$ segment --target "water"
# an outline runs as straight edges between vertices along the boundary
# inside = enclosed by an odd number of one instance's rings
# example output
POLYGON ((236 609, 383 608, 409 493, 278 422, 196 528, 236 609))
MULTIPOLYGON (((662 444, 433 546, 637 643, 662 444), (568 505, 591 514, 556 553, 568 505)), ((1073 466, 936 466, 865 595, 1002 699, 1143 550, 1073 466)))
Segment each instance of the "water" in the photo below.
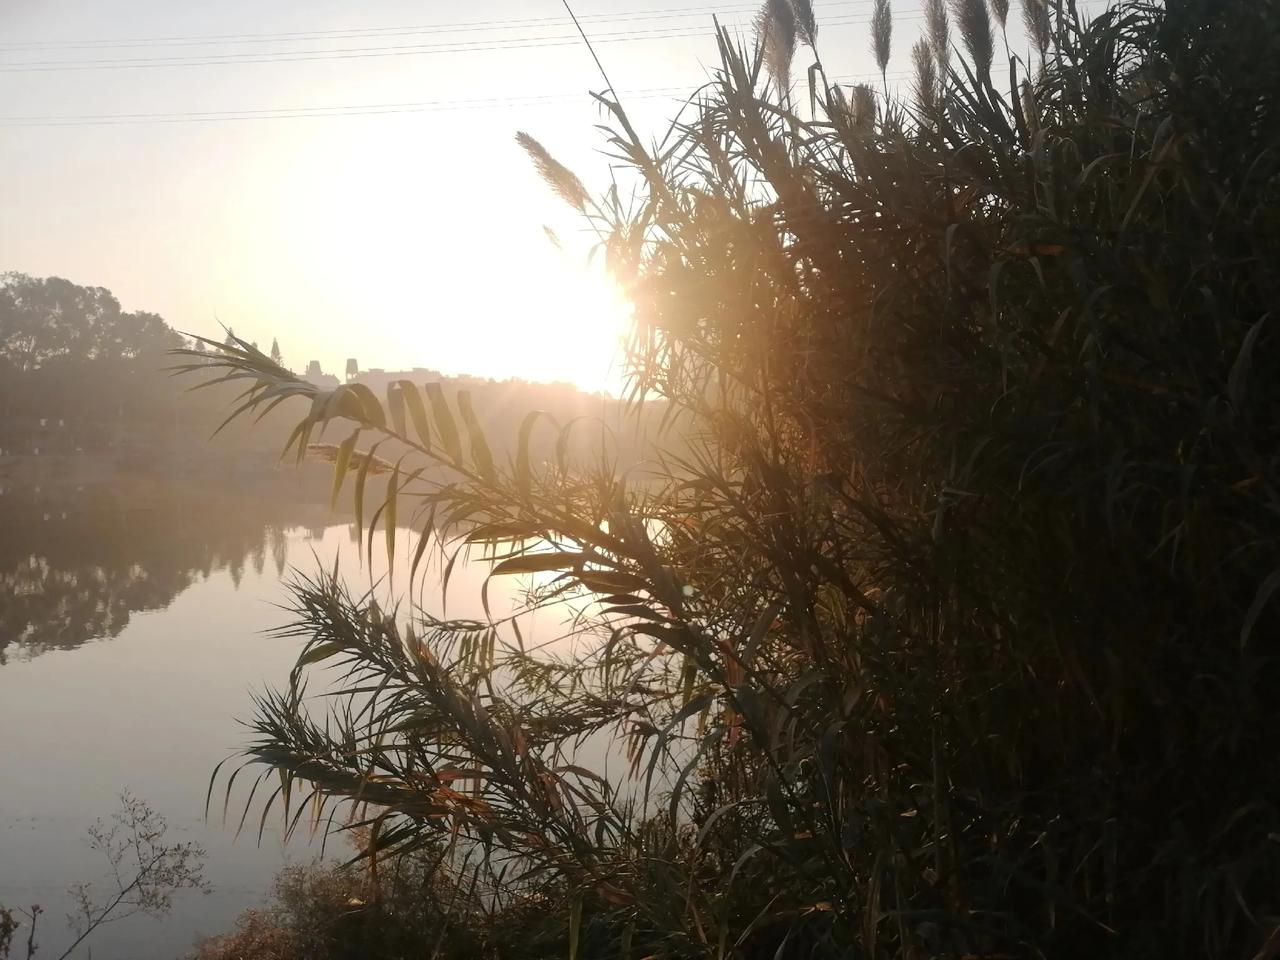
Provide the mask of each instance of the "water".
MULTIPOLYGON (((180 894, 167 918, 138 917, 101 927, 74 955, 102 960, 182 957, 198 936, 226 932, 242 909, 264 903, 274 874, 286 860, 311 860, 321 852, 303 836, 282 844, 279 816, 270 818, 259 845, 256 813, 238 840, 233 827, 244 802, 233 802, 231 826, 203 816, 213 766, 244 744, 252 691, 284 683, 300 643, 263 633, 286 622, 284 583, 293 565, 307 571, 338 558, 353 581, 367 583, 369 571, 359 572, 351 527, 302 489, 273 489, 264 494, 202 492, 154 483, 121 489, 6 490, 0 496, 0 906, 42 905, 39 957, 56 959, 73 939, 65 921, 68 884, 101 880, 108 863, 86 844, 86 829, 115 810, 122 790, 144 798, 170 822, 169 840, 195 840, 209 851, 205 873, 214 892, 180 894)), ((471 567, 455 572, 449 600, 450 615, 480 616, 478 590, 483 571, 471 567)), ((385 570, 376 549, 373 577, 385 570)))

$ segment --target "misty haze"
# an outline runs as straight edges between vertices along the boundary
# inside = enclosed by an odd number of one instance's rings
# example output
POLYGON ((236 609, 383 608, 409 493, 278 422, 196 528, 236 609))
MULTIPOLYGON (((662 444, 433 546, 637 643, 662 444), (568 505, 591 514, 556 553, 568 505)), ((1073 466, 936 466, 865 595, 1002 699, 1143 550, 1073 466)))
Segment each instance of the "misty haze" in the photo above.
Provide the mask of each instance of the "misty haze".
POLYGON ((1280 960, 1280 3, 1275 0, 717 0, 678 7, 651 0, 499 0, 466 9, 433 1, 0 0, 0 946, 9 960, 1280 960))

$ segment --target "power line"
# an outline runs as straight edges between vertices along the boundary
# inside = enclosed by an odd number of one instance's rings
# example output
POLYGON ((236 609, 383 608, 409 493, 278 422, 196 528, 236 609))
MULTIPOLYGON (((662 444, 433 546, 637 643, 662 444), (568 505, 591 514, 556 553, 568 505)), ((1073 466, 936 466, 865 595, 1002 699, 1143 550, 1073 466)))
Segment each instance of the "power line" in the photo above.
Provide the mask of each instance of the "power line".
MULTIPOLYGON (((511 29, 534 25, 557 26, 571 25, 564 16, 473 21, 439 24, 395 25, 382 27, 266 33, 214 34, 167 37, 144 37, 118 39, 89 39, 77 41, 16 41, 0 42, 0 48, 23 47, 81 47, 98 46, 113 47, 129 45, 155 44, 163 46, 189 43, 264 42, 283 40, 403 33, 476 32, 492 29, 511 29)), ((707 16, 722 12, 740 12, 742 3, 725 6, 666 8, 645 12, 636 11, 581 17, 584 22, 611 22, 616 20, 655 19, 684 16, 707 16)))
MULTIPOLYGON (((11 52, 26 49, 78 49, 100 47, 195 45, 240 43, 287 42, 316 39, 344 39, 365 36, 476 32, 518 29, 526 27, 569 27, 572 21, 563 17, 536 17, 462 22, 268 33, 213 34, 164 37, 142 37, 111 39, 0 41, 0 51, 11 52)), ((578 18, 581 22, 594 24, 661 19, 681 19, 727 14, 754 13, 757 7, 744 5, 744 0, 737 0, 727 4, 625 11, 608 14, 584 15, 578 18)), ((823 10, 836 7, 868 6, 875 0, 833 0, 822 5, 823 10)))
MULTIPOLYGON (((34 61, 0 64, 0 72, 40 72, 262 64, 394 57, 560 47, 580 44, 582 39, 574 35, 511 38, 499 42, 467 41, 445 44, 414 44, 377 47, 355 47, 308 51, 287 51, 268 54, 242 53, 188 57, 118 58, 94 60, 34 61)), ((612 43, 676 39, 706 36, 705 27, 691 28, 660 28, 599 34, 591 37, 592 43, 612 43)), ((826 21, 825 26, 843 26, 867 23, 866 17, 847 17, 826 21)), ((896 18, 907 22, 921 20, 921 15, 896 18)))
MULTIPOLYGON (((117 114, 35 117, 0 117, 0 126, 65 126, 234 121, 239 120, 301 119, 429 112, 460 109, 479 109, 496 107, 549 105, 592 99, 588 93, 542 95, 522 97, 502 97, 378 104, 288 108, 269 108, 220 111, 141 114, 117 114)), ((676 94, 686 88, 673 87, 628 93, 627 97, 648 99, 676 94)))
MULTIPOLYGON (((0 126, 51 127, 216 122, 246 120, 300 119, 434 112, 461 109, 476 109, 547 105, 590 100, 591 94, 569 93, 515 97, 502 97, 309 107, 244 109, 220 111, 49 116, 22 116, 0 117, 0 126)), ((689 85, 624 91, 622 96, 627 99, 674 98, 689 91, 689 85)), ((832 76, 833 81, 879 78, 880 73, 869 73, 832 76)), ((906 71, 888 73, 889 78, 900 79, 910 74, 906 71)))

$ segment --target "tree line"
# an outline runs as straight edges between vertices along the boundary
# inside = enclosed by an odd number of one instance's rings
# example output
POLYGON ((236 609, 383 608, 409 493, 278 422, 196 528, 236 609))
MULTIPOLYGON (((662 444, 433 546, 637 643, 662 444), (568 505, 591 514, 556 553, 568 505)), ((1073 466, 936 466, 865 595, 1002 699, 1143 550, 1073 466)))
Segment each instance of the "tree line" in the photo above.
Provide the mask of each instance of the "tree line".
MULTIPOLYGON (((252 451, 264 455, 278 450, 284 419, 268 418, 265 430, 250 430, 240 423, 226 425, 213 448, 204 443, 224 422, 227 405, 238 391, 226 385, 191 394, 171 379, 172 350, 186 348, 204 354, 219 343, 182 335, 156 313, 123 311, 110 289, 80 285, 58 277, 38 278, 12 272, 0 275, 0 454, 133 452, 139 456, 179 452, 188 457, 252 451)), ((466 375, 452 376, 424 368, 404 374, 440 384, 450 396, 466 389, 483 419, 497 437, 513 435, 522 410, 537 407, 565 421, 615 416, 618 405, 607 398, 587 395, 569 384, 542 384, 517 380, 499 381, 466 375)), ((279 367, 284 361, 278 340, 273 339, 266 357, 279 367)), ((389 377, 384 373, 361 374, 381 391, 389 377)), ((578 445, 594 444, 599 438, 582 431, 578 445)), ((234 330, 227 329, 222 345, 238 343, 234 330)))

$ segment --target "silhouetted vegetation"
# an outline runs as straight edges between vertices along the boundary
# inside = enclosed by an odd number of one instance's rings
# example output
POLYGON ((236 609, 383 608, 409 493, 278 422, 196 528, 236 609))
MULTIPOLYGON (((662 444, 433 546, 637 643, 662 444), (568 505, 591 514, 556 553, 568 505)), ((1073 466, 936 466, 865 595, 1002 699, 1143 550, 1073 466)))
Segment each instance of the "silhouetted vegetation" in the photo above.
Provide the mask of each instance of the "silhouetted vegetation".
MULTIPOLYGON (((167 351, 186 345, 205 345, 175 332, 159 315, 124 312, 109 289, 80 286, 60 278, 37 278, 11 273, 0 275, 0 483, 6 478, 6 460, 23 462, 8 471, 20 482, 75 479, 76 470, 86 473, 82 479, 108 479, 103 470, 107 463, 123 463, 128 472, 178 473, 214 469, 259 477, 271 470, 283 436, 280 419, 268 418, 265 429, 250 430, 245 423, 222 424, 237 391, 220 387, 174 396, 167 351), (94 461, 70 466, 62 458, 78 455, 94 461), (216 430, 219 442, 211 446, 206 442, 216 430)), ((478 416, 495 436, 513 436, 526 409, 542 408, 566 421, 586 417, 615 419, 618 404, 606 396, 586 394, 567 383, 545 384, 516 380, 499 381, 420 368, 400 373, 375 370, 355 374, 355 379, 381 391, 386 383, 404 376, 439 381, 448 395, 465 388, 472 394, 478 416)), ((316 381, 338 382, 314 361, 308 367, 316 381)), ((270 357, 278 367, 283 361, 280 344, 272 340, 270 357)), ((599 441, 598 435, 579 439, 583 450, 599 441)), ((228 329, 226 342, 235 343, 235 334, 228 329)))
MULTIPOLYGON (((568 957, 1238 957, 1274 955, 1280 914, 1280 712, 1276 589, 1280 581, 1280 375, 1274 306, 1280 301, 1280 28, 1275 5, 1242 0, 1122 1, 1084 21, 1071 0, 1023 0, 1033 62, 996 54, 995 27, 982 0, 929 3, 913 103, 829 85, 815 64, 806 96, 779 91, 801 46, 818 44, 820 26, 805 1, 768 2, 756 50, 720 33, 720 70, 662 142, 649 149, 612 93, 599 98, 614 120, 609 151, 635 168, 639 201, 597 200, 533 138, 523 138, 544 176, 602 232, 609 263, 637 305, 631 401, 661 400, 684 445, 626 473, 604 453, 586 463, 529 456, 527 438, 551 427, 531 413, 506 457, 496 456, 465 395, 395 383, 383 400, 362 386, 318 391, 239 339, 190 365, 246 388, 246 414, 293 395, 311 401, 289 444, 298 451, 333 420, 348 434, 333 454, 339 484, 385 491, 381 509, 357 522, 396 555, 396 518, 444 533, 447 551, 488 553, 494 576, 529 576, 531 607, 577 601, 572 653, 527 643, 514 622, 444 621, 410 606, 389 611, 323 573, 296 588, 294 632, 308 641, 287 690, 261 698, 246 756, 291 820, 339 813, 365 831, 370 870, 428 854, 451 906, 440 956, 550 956, 537 931, 556 916, 568 957), (349 692, 330 712, 303 697, 306 680, 326 668, 349 692), (483 934, 532 901, 542 907, 498 943, 483 934), (627 762, 592 763, 585 746, 613 736, 627 762)), ((892 38, 891 12, 879 4, 874 41, 883 68, 892 38)))
MULTIPOLYGON (((0 276, 0 480, 5 479, 5 459, 26 458, 18 479, 30 479, 41 462, 54 463, 56 470, 38 472, 67 476, 66 464, 48 459, 76 455, 127 460, 130 470, 168 467, 175 452, 198 452, 221 420, 220 412, 234 395, 188 396, 176 399, 166 370, 167 351, 190 342, 154 313, 124 313, 115 297, 106 288, 81 286, 60 278, 35 278, 10 272, 0 276)), ((268 433, 254 437, 248 430, 237 432, 236 450, 267 452, 277 439, 268 433)), ((201 458, 210 459, 204 447, 201 458)))
MULTIPOLYGON (((145 801, 125 791, 120 797, 120 807, 107 822, 99 818, 88 830, 88 845, 107 861, 109 880, 103 884, 79 882, 68 889, 74 903, 74 911, 65 918, 75 936, 73 941, 56 960, 66 960, 103 925, 141 914, 157 917, 170 913, 174 896, 185 891, 209 892, 210 888, 203 877, 205 850, 195 843, 167 843, 168 822, 145 801)), ((14 934, 25 932, 25 959, 32 960, 38 950, 37 929, 43 910, 36 904, 27 909, 10 910, 0 906, 0 960, 11 958, 14 934)))
POLYGON ((370 957, 420 958, 434 956, 483 957, 517 946, 525 954, 559 958, 566 954, 567 932, 563 920, 536 898, 492 909, 484 922, 466 914, 468 906, 437 868, 442 850, 429 850, 397 858, 379 871, 355 870, 335 862, 287 866, 276 876, 269 905, 242 914, 232 932, 199 943, 192 960, 359 960, 370 957))

